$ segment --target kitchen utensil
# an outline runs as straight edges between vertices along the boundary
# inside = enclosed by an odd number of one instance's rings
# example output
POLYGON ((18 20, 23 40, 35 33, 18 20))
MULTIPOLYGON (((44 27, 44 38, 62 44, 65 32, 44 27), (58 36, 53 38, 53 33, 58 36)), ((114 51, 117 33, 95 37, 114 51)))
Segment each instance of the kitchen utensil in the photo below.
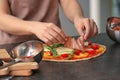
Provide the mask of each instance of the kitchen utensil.
POLYGON ((106 31, 110 39, 116 42, 120 43, 120 17, 109 17, 107 21, 106 31), (116 28, 116 29, 115 30, 115 28, 116 28))
POLYGON ((20 59, 24 61, 30 61, 28 60, 32 61, 30 60, 35 61, 39 63, 42 59, 42 57, 44 49, 42 43, 42 42, 35 40, 30 40, 32 41, 28 41, 21 44, 17 46, 12 50, 10 54, 12 58, 17 60, 17 58, 19 62, 19 58, 20 59))
POLYGON ((35 40, 30 40, 32 41, 28 41, 20 44, 14 48, 12 50, 10 53, 10 55, 13 59, 11 62, 4 66, 1 66, 0 69, 4 68, 17 63, 23 61, 34 61, 38 63, 42 60, 42 57, 44 49, 42 43, 42 42, 35 40))

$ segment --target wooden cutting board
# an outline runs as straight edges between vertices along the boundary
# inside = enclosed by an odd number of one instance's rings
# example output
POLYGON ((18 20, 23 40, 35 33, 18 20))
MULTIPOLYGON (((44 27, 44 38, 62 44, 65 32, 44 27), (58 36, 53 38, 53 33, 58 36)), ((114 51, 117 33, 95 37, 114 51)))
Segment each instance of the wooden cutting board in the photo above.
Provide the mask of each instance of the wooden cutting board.
POLYGON ((8 53, 6 49, 0 49, 0 59, 4 60, 5 61, 10 61, 12 59, 8 53))
MULTIPOLYGON (((32 75, 32 70, 38 69, 39 68, 39 64, 36 62, 19 62, 21 63, 17 63, 8 67, 1 69, 0 70, 0 76, 8 75, 19 76, 28 76, 32 75)), ((5 60, 3 61, 8 61, 12 60, 12 59, 8 53, 6 49, 0 49, 0 59, 5 60)), ((9 63, 4 62, 4 66, 5 65, 9 63)))
POLYGON ((0 76, 8 75, 9 71, 8 67, 6 68, 0 69, 0 76))
POLYGON ((17 63, 13 65, 9 66, 9 70, 11 71, 18 70, 34 70, 39 68, 39 66, 37 62, 19 62, 21 63, 17 63))
MULTIPOLYGON (((12 59, 8 53, 6 49, 0 49, 0 58, 1 60, 8 61, 12 59)), ((8 75, 9 71, 9 68, 7 66, 6 68, 0 69, 0 76, 8 75)))
POLYGON ((28 76, 32 75, 32 70, 13 70, 15 71, 10 71, 9 75, 16 76, 28 76))
POLYGON ((0 76, 10 75, 15 76, 28 76, 32 75, 32 70, 27 70, 29 69, 25 70, 18 70, 10 71, 8 67, 6 68, 0 69, 0 76))
MULTIPOLYGON (((0 70, 0 76, 7 75, 20 76, 28 76, 32 75, 32 70, 40 69, 39 68, 39 64, 36 62, 19 62, 21 63, 17 63, 8 67, 1 69, 0 70)), ((4 65, 8 64, 4 62, 4 65)))

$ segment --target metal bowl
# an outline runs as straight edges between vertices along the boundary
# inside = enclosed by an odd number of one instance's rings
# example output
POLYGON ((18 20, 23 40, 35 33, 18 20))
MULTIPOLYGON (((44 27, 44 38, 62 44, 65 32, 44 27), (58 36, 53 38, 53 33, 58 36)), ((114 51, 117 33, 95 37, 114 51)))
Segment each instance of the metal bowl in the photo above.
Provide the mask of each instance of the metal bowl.
POLYGON ((21 58, 24 59, 22 58, 26 59, 26 57, 28 61, 31 60, 35 61, 39 63, 42 59, 43 53, 44 50, 43 45, 41 41, 31 40, 32 41, 28 41, 20 44, 14 48, 13 49, 10 53, 11 57, 14 59, 19 58, 17 59, 21 58))
POLYGON ((107 22, 106 31, 110 39, 116 42, 120 43, 120 30, 115 30, 112 28, 118 27, 119 29, 120 25, 120 18, 118 17, 109 17, 107 20, 107 22))

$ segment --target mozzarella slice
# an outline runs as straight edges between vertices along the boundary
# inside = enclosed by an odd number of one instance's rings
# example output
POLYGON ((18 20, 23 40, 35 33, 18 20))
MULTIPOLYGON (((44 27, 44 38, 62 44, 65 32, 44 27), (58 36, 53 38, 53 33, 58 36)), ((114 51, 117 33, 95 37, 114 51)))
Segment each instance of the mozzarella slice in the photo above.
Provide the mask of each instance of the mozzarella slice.
MULTIPOLYGON (((59 47, 54 49, 56 50, 56 51, 58 55, 62 54, 66 54, 66 53, 70 54, 75 50, 70 48, 64 47, 59 47)), ((44 51, 49 51, 51 50, 47 49, 44 45, 44 51)))
POLYGON ((55 49, 59 55, 62 54, 67 54, 65 53, 71 54, 74 50, 75 49, 71 49, 66 47, 60 47, 55 49))
POLYGON ((51 51, 45 47, 47 46, 44 46, 44 51, 51 51))

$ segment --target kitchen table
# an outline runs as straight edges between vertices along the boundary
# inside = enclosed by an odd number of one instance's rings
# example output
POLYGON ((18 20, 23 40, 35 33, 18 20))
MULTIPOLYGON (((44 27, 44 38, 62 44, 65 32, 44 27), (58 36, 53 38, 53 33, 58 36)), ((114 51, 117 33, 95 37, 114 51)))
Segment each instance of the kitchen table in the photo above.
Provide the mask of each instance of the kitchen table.
MULTIPOLYGON (((102 55, 98 57, 88 60, 81 61, 75 62, 49 62, 41 61, 39 64, 39 70, 34 72, 32 76, 26 77, 13 77, 13 79, 11 80, 120 80, 120 44, 118 43, 116 43, 109 38, 106 33, 101 33, 103 34, 98 34, 98 35, 88 40, 95 42, 95 43, 99 43, 105 45, 107 48, 106 52, 102 55)), ((0 48, 5 48, 9 51, 15 46, 18 44, 9 44, 7 45, 1 45, 0 48)), ((4 79, 2 78, 0 79, 0 80, 4 79)))

